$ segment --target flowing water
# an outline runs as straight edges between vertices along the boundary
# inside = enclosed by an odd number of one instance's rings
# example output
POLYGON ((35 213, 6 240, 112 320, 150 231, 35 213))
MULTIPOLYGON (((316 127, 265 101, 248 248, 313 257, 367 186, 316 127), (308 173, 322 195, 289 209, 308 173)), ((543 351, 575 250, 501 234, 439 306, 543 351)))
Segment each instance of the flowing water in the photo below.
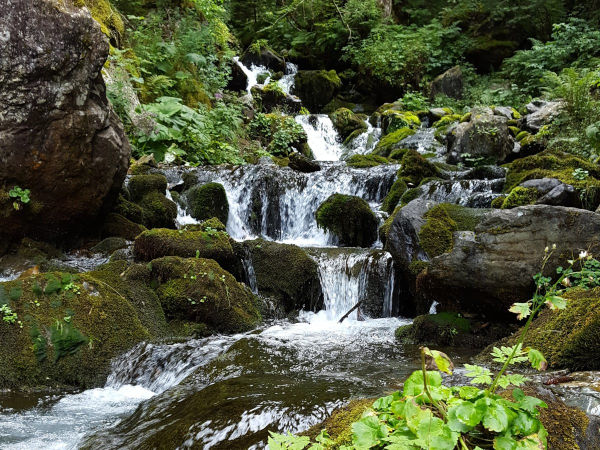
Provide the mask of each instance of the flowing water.
MULTIPOLYGON (((296 116, 307 133, 309 144, 322 169, 309 175, 269 164, 234 167, 204 167, 192 169, 199 185, 211 181, 224 184, 230 207, 227 230, 234 239, 243 240, 258 237, 301 245, 317 263, 326 307, 317 313, 300 312, 298 319, 270 322, 249 333, 175 342, 142 343, 113 362, 112 372, 103 388, 74 392, 20 396, 0 392, 0 449, 72 449, 174 448, 235 449, 264 448, 269 431, 301 431, 323 420, 332 410, 355 398, 375 397, 394 389, 419 364, 413 350, 399 346, 394 339, 395 328, 410 321, 396 317, 400 300, 391 256, 382 250, 337 248, 334 238, 318 228, 314 216, 319 205, 335 192, 363 197, 383 220, 386 216, 378 210, 396 176, 398 165, 385 165, 368 169, 352 169, 339 160, 351 153, 368 153, 377 143, 382 130, 371 126, 346 149, 327 115, 296 116), (357 304, 359 305, 341 324, 338 320, 357 304)), ((428 184, 428 195, 435 200, 461 202, 462 196, 495 195, 494 180, 484 184, 471 181, 428 184)), ((257 84, 258 75, 266 71, 264 67, 246 67, 237 61, 248 77, 248 91, 257 84)), ((291 92, 297 67, 288 63, 285 76, 278 82, 287 93, 291 92)), ((242 260, 249 286, 258 293, 251 258, 242 260)), ((196 222, 182 205, 178 205, 178 226, 196 222)), ((182 183, 180 169, 164 170, 171 186, 182 183)), ((423 150, 430 135, 422 132, 423 150)), ((14 277, 13 273, 2 273, 0 277, 14 277)), ((82 267, 97 263, 85 260, 82 267)))

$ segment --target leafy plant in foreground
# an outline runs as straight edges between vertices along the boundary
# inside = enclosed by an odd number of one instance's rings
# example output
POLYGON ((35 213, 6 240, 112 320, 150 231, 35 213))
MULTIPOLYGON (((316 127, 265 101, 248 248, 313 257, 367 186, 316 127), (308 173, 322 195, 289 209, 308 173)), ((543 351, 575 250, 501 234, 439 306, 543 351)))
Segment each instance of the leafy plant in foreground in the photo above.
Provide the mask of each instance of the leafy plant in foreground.
POLYGON ((353 439, 351 445, 338 445, 323 431, 312 445, 309 438, 271 433, 269 449, 320 450, 335 448, 346 450, 379 449, 396 450, 429 449, 440 450, 493 448, 497 450, 547 449, 547 432, 539 418, 539 409, 548 407, 542 400, 525 394, 520 387, 529 379, 518 373, 510 373, 508 369, 512 365, 528 362, 537 370, 545 370, 548 362, 537 349, 523 347, 523 342, 534 317, 545 306, 555 309, 566 309, 566 300, 559 295, 566 288, 588 276, 588 271, 600 272, 600 264, 584 251, 578 259, 570 260, 568 268, 556 270, 559 276, 555 282, 543 275, 544 270, 556 246, 551 250, 547 247, 542 263, 542 270, 534 276, 537 291, 529 302, 516 303, 509 309, 521 319, 527 319, 516 344, 512 346, 495 347, 491 354, 494 361, 503 365, 495 375, 488 367, 466 364, 466 376, 471 379, 470 385, 449 387, 443 384, 442 373, 452 374, 453 364, 445 353, 421 347, 421 370, 413 372, 404 384, 403 391, 377 399, 358 421, 352 424, 353 439), (497 390, 513 387, 511 394, 499 395, 497 390), (581 265, 581 270, 574 271, 575 264, 581 265))
POLYGON ((9 192, 9 197, 16 199, 13 203, 13 208, 18 211, 23 207, 21 206, 30 203, 30 189, 24 189, 18 186, 14 186, 9 192))

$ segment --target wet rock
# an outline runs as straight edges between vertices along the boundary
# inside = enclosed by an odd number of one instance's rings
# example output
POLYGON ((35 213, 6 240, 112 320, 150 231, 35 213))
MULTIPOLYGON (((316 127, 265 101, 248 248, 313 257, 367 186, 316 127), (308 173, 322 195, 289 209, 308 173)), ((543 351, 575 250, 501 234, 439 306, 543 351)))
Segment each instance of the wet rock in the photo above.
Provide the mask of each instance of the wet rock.
POLYGON ((263 66, 275 72, 285 72, 286 66, 284 59, 271 49, 267 48, 263 48, 256 52, 251 48, 241 57, 241 61, 245 66, 250 67, 253 65, 258 66, 263 66))
POLYGON ((101 71, 109 50, 108 41, 86 9, 68 6, 60 7, 50 1, 23 0, 4 3, 0 23, 3 34, 0 50, 0 102, 3 106, 0 118, 0 185, 9 190, 16 186, 30 190, 30 200, 17 210, 4 191, 0 195, 1 236, 29 235, 47 238, 81 230, 94 223, 98 216, 107 210, 118 195, 129 164, 130 148, 121 123, 107 100, 101 71))
POLYGON ((274 110, 282 110, 291 115, 298 114, 300 111, 303 103, 295 96, 287 94, 281 89, 277 83, 271 83, 266 86, 254 86, 251 90, 253 97, 263 111, 268 113, 274 110))
POLYGON ((248 250, 256 278, 257 286, 260 295, 270 298, 275 302, 277 309, 281 308, 286 313, 302 309, 310 311, 319 311, 323 305, 323 295, 319 275, 317 263, 300 247, 293 245, 276 243, 260 239, 245 242, 244 246, 248 250))
POLYGON ((118 237, 111 237, 105 239, 90 249, 91 252, 96 253, 101 253, 109 255, 115 251, 122 248, 127 247, 128 243, 125 239, 118 237))
POLYGON ((332 232, 339 239, 342 246, 359 247, 370 247, 377 239, 378 220, 366 201, 359 197, 339 194, 334 194, 321 204, 317 210, 316 215, 317 224, 321 227, 332 232))
POLYGON ((305 156, 300 153, 296 152, 292 152, 289 156, 289 167, 294 170, 299 172, 306 173, 310 173, 315 172, 321 170, 321 166, 316 162, 311 160, 305 156))
POLYGON ((480 158, 484 161, 496 163, 505 161, 512 153, 515 147, 515 142, 509 131, 506 118, 499 116, 478 113, 472 116, 470 122, 460 123, 453 132, 454 138, 448 157, 448 162, 452 164, 465 161, 465 158, 480 158))
POLYGON ((579 207, 581 203, 578 195, 574 187, 567 184, 562 183, 546 194, 537 200, 537 204, 541 204, 557 206, 579 207))
POLYGON ((344 140, 355 132, 361 133, 367 130, 367 126, 365 122, 366 116, 357 114, 346 108, 339 108, 333 113, 329 115, 342 140, 344 140))
POLYGON ((554 274, 557 266, 566 264, 566 256, 590 246, 595 250, 600 239, 600 216, 592 212, 579 209, 539 205, 533 205, 507 210, 493 210, 488 212, 481 222, 475 228, 475 233, 455 233, 453 249, 449 252, 432 259, 427 271, 421 274, 418 285, 419 294, 440 303, 440 310, 479 314, 494 320, 505 319, 514 321, 514 315, 507 311, 514 301, 523 301, 531 297, 534 290, 533 275, 539 271, 545 247, 556 244, 557 248, 545 269, 545 275, 554 274))
POLYGON ((492 180, 505 178, 507 170, 503 167, 486 165, 484 166, 479 166, 471 169, 463 175, 460 176, 461 179, 470 180, 492 180))
POLYGON ((211 182, 200 186, 196 186, 190 189, 187 193, 187 197, 192 217, 201 221, 210 219, 214 217, 223 223, 227 223, 229 212, 229 205, 225 189, 220 183, 211 182))
POLYGON ((227 89, 238 92, 241 91, 246 91, 248 84, 248 77, 242 69, 236 62, 232 62, 231 67, 232 70, 231 77, 227 85, 227 89))
POLYGON ((250 330, 260 323, 262 318, 258 308, 258 300, 252 293, 248 287, 236 281, 234 277, 213 260, 200 258, 189 258, 165 257, 151 261, 151 277, 159 283, 155 290, 168 320, 174 320, 201 323, 218 332, 235 333, 250 330))
POLYGON ((455 66, 442 74, 435 78, 431 84, 430 93, 431 98, 434 98, 439 95, 444 95, 451 98, 460 99, 462 98, 463 90, 463 75, 460 66, 455 66))
POLYGON ((545 195, 563 183, 559 180, 555 178, 542 178, 538 179, 527 180, 519 185, 525 188, 533 188, 537 190, 541 195, 545 195))
POLYGON ((119 237, 131 241, 144 231, 146 231, 146 227, 138 223, 132 221, 119 214, 109 213, 106 218, 102 228, 102 236, 107 237, 119 237))
POLYGON ((550 124, 565 108, 564 102, 558 101, 549 102, 541 100, 535 100, 526 106, 528 113, 523 119, 521 128, 528 130, 536 134, 540 130, 542 126, 550 124))
POLYGON ((299 97, 304 105, 312 112, 318 112, 333 99, 341 87, 342 83, 336 72, 333 70, 328 71, 324 70, 311 70, 309 71, 299 71, 296 76, 293 93, 299 97))

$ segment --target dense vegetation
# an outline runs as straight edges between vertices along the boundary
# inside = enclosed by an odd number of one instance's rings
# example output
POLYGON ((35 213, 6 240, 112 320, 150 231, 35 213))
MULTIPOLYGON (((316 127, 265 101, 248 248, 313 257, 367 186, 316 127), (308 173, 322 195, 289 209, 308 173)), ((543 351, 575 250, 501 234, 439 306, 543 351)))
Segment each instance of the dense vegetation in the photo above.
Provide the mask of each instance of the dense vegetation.
POLYGON ((407 109, 420 110, 433 106, 449 106, 462 114, 477 105, 508 105, 520 110, 534 97, 565 98, 569 109, 538 137, 548 146, 594 158, 600 144, 597 95, 600 50, 599 9, 596 1, 574 2, 559 0, 542 1, 464 0, 455 1, 305 0, 225 0, 160 0, 156 2, 115 2, 127 29, 113 44, 109 67, 109 96, 128 130, 137 157, 151 152, 160 160, 181 160, 196 164, 243 163, 271 154, 285 156, 302 134, 290 121, 280 120, 272 140, 257 131, 270 127, 264 115, 245 115, 242 95, 228 90, 233 55, 270 49, 304 69, 336 69, 343 87, 335 101, 338 105, 361 104, 371 109, 401 97, 407 109), (466 86, 461 100, 428 97, 431 79, 458 63, 462 68, 466 86))

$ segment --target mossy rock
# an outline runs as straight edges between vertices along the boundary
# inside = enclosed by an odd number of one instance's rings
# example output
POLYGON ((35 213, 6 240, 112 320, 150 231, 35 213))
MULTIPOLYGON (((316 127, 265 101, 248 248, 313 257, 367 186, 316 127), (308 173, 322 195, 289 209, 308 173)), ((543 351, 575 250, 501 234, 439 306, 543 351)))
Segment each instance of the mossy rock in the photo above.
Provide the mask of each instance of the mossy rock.
MULTIPOLYGON (((567 308, 559 311, 543 310, 533 322, 530 329, 525 337, 524 344, 541 351, 548 361, 550 368, 557 369, 564 368, 572 370, 600 370, 600 325, 600 288, 589 290, 573 289, 562 295, 567 301, 567 308)), ((515 342, 520 331, 509 339, 510 344, 515 342)))
POLYGON ((361 154, 354 154, 347 159, 346 162, 349 167, 358 168, 367 168, 374 167, 385 164, 389 163, 388 159, 384 157, 372 154, 363 155, 361 154))
POLYGON ((378 220, 366 201, 358 197, 340 194, 334 194, 319 206, 316 212, 316 219, 318 226, 331 232, 339 238, 341 246, 347 246, 370 247, 377 239, 378 220))
POLYGON ((91 248, 90 251, 94 253, 101 253, 107 255, 112 253, 117 250, 127 247, 127 240, 123 238, 119 237, 110 237, 103 240, 91 248))
POLYGON ((394 150, 403 148, 401 141, 408 137, 413 135, 416 131, 410 128, 401 128, 381 138, 374 149, 373 153, 380 156, 389 157, 394 150))
POLYGON ((409 150, 409 149, 404 148, 401 148, 393 150, 390 154, 388 159, 396 161, 401 161, 403 157, 409 150))
POLYGON ((393 222, 396 216, 399 212, 401 210, 401 206, 397 206, 394 210, 379 228, 378 233, 379 231, 379 237, 385 248, 386 241, 393 222))
POLYGON ((226 227, 218 218, 214 217, 204 221, 198 224, 190 224, 186 225, 183 229, 187 231, 199 231, 210 232, 219 231, 226 232, 226 227))
POLYGON ((389 214, 391 214, 399 203, 401 198, 408 188, 406 182, 401 178, 396 179, 389 192, 385 198, 382 205, 381 209, 389 214))
POLYGON ((175 228, 175 220, 177 216, 177 205, 172 201, 167 199, 165 195, 157 191, 147 193, 139 203, 143 210, 143 224, 148 228, 164 227, 165 228, 175 228))
MULTIPOLYGON (((447 128, 450 125, 456 122, 460 122, 463 117, 459 115, 455 114, 450 114, 445 116, 438 120, 439 121, 434 122, 432 126, 437 129, 447 128)), ((470 115, 469 118, 470 120, 470 115)))
POLYGON ((294 245, 276 243, 259 239, 245 242, 244 246, 249 253, 256 278, 257 288, 261 295, 272 299, 276 302, 277 306, 281 307, 285 313, 302 309, 316 312, 322 308, 323 298, 319 275, 318 264, 308 255, 304 249, 294 245))
POLYGON ((518 186, 513 188, 506 198, 502 201, 501 209, 511 209, 516 207, 529 205, 535 203, 539 196, 539 192, 534 188, 527 188, 518 186))
POLYGON ((135 223, 141 224, 143 221, 143 210, 141 206, 128 200, 123 196, 119 195, 117 202, 113 209, 114 213, 118 214, 135 223))
POLYGON ((213 259, 193 258, 165 257, 151 261, 152 278, 158 282, 156 292, 168 320, 185 321, 204 324, 217 332, 232 333, 247 331, 258 325, 262 319, 259 309, 259 301, 246 286, 240 283, 213 259))
POLYGON ((141 201, 147 194, 154 192, 158 192, 164 195, 167 189, 167 180, 164 175, 156 174, 148 174, 146 175, 138 175, 131 177, 131 178, 128 184, 128 189, 131 196, 131 200, 136 203, 141 201))
POLYGON ((216 260, 221 266, 227 269, 232 268, 235 261, 234 252, 229 237, 225 232, 215 231, 195 231, 160 229, 153 229, 144 232, 136 238, 134 245, 134 254, 137 259, 147 261, 166 256, 177 256, 187 258, 196 257, 216 260))
POLYGON ((415 150, 408 150, 403 157, 401 161, 401 168, 398 173, 399 177, 403 178, 407 183, 411 183, 415 186, 419 185, 423 179, 431 177, 438 177, 438 170, 435 165, 426 160, 422 155, 415 150))
POLYGON ((102 230, 102 235, 108 237, 120 237, 129 240, 133 240, 144 231, 146 231, 146 227, 137 223, 135 223, 119 214, 112 213, 107 215, 102 230))
POLYGON ((341 81, 335 70, 325 71, 327 70, 301 70, 296 75, 293 93, 299 97, 304 105, 311 111, 319 111, 333 99, 342 85, 341 81))
POLYGON ((86 388, 103 385, 110 371, 111 360, 129 349, 140 341, 159 336, 166 325, 156 298, 151 289, 141 284, 125 282, 119 275, 127 267, 125 262, 110 263, 95 271, 77 275, 57 272, 35 275, 19 280, 0 284, 0 303, 6 303, 16 313, 21 324, 0 323, 0 383, 3 388, 32 388, 46 386, 68 385, 86 388))
POLYGON ((501 209, 506 197, 507 196, 503 195, 495 198, 491 203, 491 207, 494 209, 501 209))
POLYGON ((421 123, 420 119, 415 113, 408 111, 403 111, 387 110, 381 116, 382 122, 382 126, 386 134, 392 133, 398 130, 405 128, 416 129, 420 127, 421 123))
POLYGON ((402 196, 400 200, 400 205, 403 206, 409 203, 419 197, 422 193, 421 189, 417 187, 415 188, 411 188, 406 191, 405 192, 402 196))
POLYGON ((555 178, 574 187, 579 194, 585 209, 595 210, 600 202, 600 166, 577 156, 567 153, 547 150, 535 155, 515 160, 511 163, 506 165, 508 169, 505 187, 507 193, 527 180, 546 178, 555 178), (582 180, 574 177, 575 169, 581 169, 588 172, 588 177, 582 180))
POLYGON ((357 114, 346 108, 339 108, 329 116, 343 141, 345 140, 351 135, 356 132, 361 133, 367 130, 367 126, 365 122, 366 118, 365 116, 357 114))
POLYGON ((352 430, 352 424, 360 420, 363 414, 371 408, 375 399, 356 399, 349 402, 346 406, 335 409, 329 417, 322 422, 299 434, 310 437, 313 442, 323 429, 326 429, 330 437, 335 443, 333 448, 339 448, 343 446, 351 446, 353 433, 352 430))
POLYGON ((119 11, 112 7, 110 0, 75 0, 74 3, 77 6, 86 6, 89 10, 92 16, 100 25, 101 31, 109 37, 113 46, 118 46, 125 31, 124 21, 119 11))
POLYGON ((440 205, 436 205, 427 212, 423 217, 427 220, 422 226, 419 232, 419 241, 420 245, 430 258, 434 258, 453 249, 453 233, 458 230, 457 224, 450 216, 444 207, 440 205))
POLYGON ((229 212, 229 206, 226 192, 222 184, 213 182, 192 188, 188 191, 187 196, 189 203, 192 217, 201 221, 210 219, 214 217, 223 223, 227 223, 229 212))

